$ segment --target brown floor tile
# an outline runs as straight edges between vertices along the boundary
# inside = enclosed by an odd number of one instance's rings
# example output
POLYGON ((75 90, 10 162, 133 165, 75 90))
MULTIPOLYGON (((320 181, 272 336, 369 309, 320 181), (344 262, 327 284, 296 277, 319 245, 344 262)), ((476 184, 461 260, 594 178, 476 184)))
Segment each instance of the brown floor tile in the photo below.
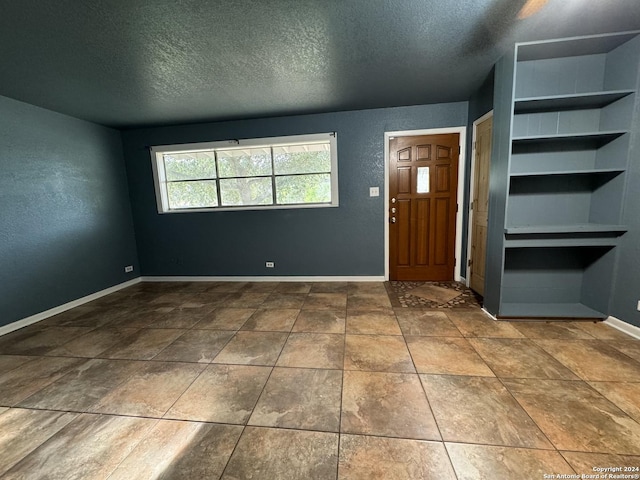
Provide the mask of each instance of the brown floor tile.
POLYGON ((162 329, 166 328, 173 329, 187 329, 191 328, 201 320, 214 309, 204 311, 198 308, 177 308, 159 317, 151 323, 145 326, 145 328, 158 328, 162 329))
POLYGON ((81 335, 82 335, 94 329, 91 327, 55 327, 57 326, 45 327, 34 326, 31 328, 26 328, 15 331, 0 337, 0 354, 41 355, 45 354, 51 350, 64 344, 81 335))
POLYGON ((265 367, 230 365, 209 365, 170 409, 165 418, 225 423, 245 424, 249 418, 259 396, 271 372, 271 368, 265 367))
POLYGON ((309 293, 302 308, 306 310, 345 310, 347 302, 347 293, 309 293))
POLYGON ((521 333, 508 322, 494 320, 481 311, 477 310, 459 310, 449 309, 445 312, 449 318, 456 326, 465 337, 509 338, 522 338, 523 334, 521 333))
POLYGON ((277 362, 277 366, 312 368, 342 369, 344 358, 344 335, 330 334, 302 333, 291 333, 288 339, 277 362))
POLYGON ((33 408, 82 412, 86 411, 101 400, 107 394, 130 377, 144 368, 145 362, 118 360, 93 359, 84 362, 71 370, 61 378, 21 402, 20 406, 27 408, 33 408))
POLYGON ((563 450, 640 455, 640 424, 634 421, 618 408, 583 382, 551 380, 510 379, 503 382, 521 405, 540 427, 557 449, 563 450))
POLYGON ((296 321, 292 329, 293 332, 330 333, 340 334, 345 333, 345 329, 346 315, 344 311, 314 310, 302 310, 298 316, 296 321))
POLYGON ((341 480, 369 480, 373 479, 396 480, 419 479, 430 480, 455 480, 456 478, 444 447, 443 443, 402 439, 352 435, 341 435, 338 477, 341 480))
POLYGON ((640 362, 631 359, 605 342, 598 340, 536 340, 535 342, 551 355, 570 369, 584 380, 601 381, 629 381, 640 382, 640 362))
POLYGON ((143 329, 123 339, 120 343, 105 351, 100 355, 101 357, 117 359, 146 360, 150 360, 154 357, 183 334, 187 330, 175 329, 143 329))
POLYGON ((396 316, 401 329, 404 335, 423 336, 434 336, 457 337, 463 336, 457 328, 449 319, 445 313, 441 311, 407 308, 395 309, 396 316))
POLYGON ((525 337, 535 339, 593 339, 593 337, 575 325, 575 322, 559 321, 517 321, 515 322, 509 322, 512 326, 522 333, 525 337))
POLYGON ((107 306, 92 306, 84 305, 39 322, 39 325, 55 326, 84 327, 98 328, 106 325, 123 315, 126 312, 107 306), (73 310, 85 308, 84 313, 79 313, 73 314, 73 310))
POLYGON ((224 301, 224 306, 230 308, 256 308, 260 307, 270 294, 268 293, 239 292, 230 294, 224 301))
POLYGON ((640 362, 640 340, 636 339, 629 339, 625 340, 607 341, 606 343, 611 346, 637 361, 640 362))
POLYGON ((391 309, 391 304, 388 295, 385 293, 349 293, 347 299, 347 310, 378 310, 391 309))
POLYGON ((447 449, 457 475, 458 480, 528 479, 535 479, 552 478, 544 476, 562 474, 570 475, 575 473, 558 452, 554 451, 483 445, 478 445, 446 443, 447 449))
POLYGON ((289 332, 294 324, 300 310, 296 309, 258 309, 245 323, 240 330, 265 331, 276 331, 289 332))
POLYGON ((348 289, 348 282, 313 282, 311 288, 310 293, 347 293, 348 289))
POLYGON ((302 431, 254 427, 247 427, 244 431, 222 477, 224 480, 258 478, 262 480, 334 480, 336 476, 338 453, 338 435, 333 433, 302 431))
POLYGON ((39 358, 35 356, 31 356, 15 355, 17 356, 9 355, 0 355, 0 375, 8 372, 28 362, 37 358, 39 358))
POLYGON ((397 320, 393 311, 356 311, 352 310, 347 313, 346 326, 346 332, 356 334, 400 335, 402 334, 397 320))
POLYGON ((119 316, 107 325, 111 327, 136 328, 144 328, 160 319, 176 307, 174 305, 169 307, 167 306, 157 305, 153 307, 145 307, 140 310, 135 310, 119 316))
POLYGON ((444 441, 454 442, 483 443, 495 445, 548 449, 553 448, 543 434, 497 378, 432 375, 420 375, 444 441))
POLYGON ((205 367, 204 365, 167 362, 147 362, 143 368, 135 372, 128 380, 111 390, 97 405, 90 407, 89 411, 100 413, 152 417, 158 418, 163 416, 167 411, 191 384, 205 367))
POLYGON ((419 379, 416 374, 402 374, 344 371, 342 406, 341 433, 348 433, 416 439, 440 440, 440 435, 419 379))
POLYGON ((628 335, 616 329, 601 321, 596 322, 590 321, 583 321, 579 322, 573 322, 576 327, 586 332, 597 339, 604 340, 615 340, 626 341, 632 338, 628 335))
MULTIPOLYGON (((560 452, 566 460, 573 468, 578 475, 589 475, 600 474, 602 479, 609 478, 601 476, 612 472, 595 472, 594 467, 606 468, 607 467, 631 467, 640 468, 640 456, 633 456, 606 454, 585 453, 573 452, 560 452)), ((638 475, 638 470, 625 472, 627 474, 638 475)), ((619 471, 611 475, 615 475, 626 474, 619 471)))
POLYGON ((305 301, 307 296, 306 294, 284 293, 273 293, 262 303, 261 308, 266 308, 287 309, 291 308, 296 309, 301 309, 305 301))
POLYGON ((367 294, 386 295, 387 291, 383 282, 374 281, 370 282, 348 282, 348 294, 367 294))
POLYGON ((74 326, 74 321, 83 319, 85 317, 91 316, 95 313, 106 312, 114 312, 111 309, 102 307, 94 302, 90 304, 82 305, 60 313, 38 322, 39 325, 56 326, 74 326))
POLYGON ((28 362, 4 374, 0 375, 0 406, 12 406, 16 404, 65 375, 71 369, 85 361, 80 359, 70 358, 43 357, 28 362))
POLYGON ((218 479, 221 475, 242 432, 242 426, 216 425, 191 422, 161 420, 154 427, 109 477, 109 480, 124 480, 171 479, 175 480, 218 479))
POLYGON ((236 333, 229 342, 218 355, 214 358, 213 363, 220 363, 250 365, 259 365, 274 366, 289 334, 278 332, 261 332, 241 331, 236 333))
POLYGON ((76 480, 107 478, 110 474, 149 431, 157 420, 149 419, 82 414, 68 424, 56 434, 18 463, 6 473, 3 479, 15 479, 36 478, 76 480))
POLYGON ((108 349, 123 342, 128 337, 136 333, 139 329, 102 327, 94 330, 76 338, 65 344, 48 352, 48 355, 57 356, 67 356, 92 358, 99 355, 108 349))
POLYGON ((243 290, 248 284, 248 282, 218 282, 215 284, 210 286, 207 290, 209 292, 220 293, 224 293, 237 292, 243 290))
POLYGON ((334 370, 279 368, 275 367, 270 377, 248 423, 250 425, 300 429, 309 430, 339 432, 339 427, 342 381, 342 372, 334 370))
POLYGON ((75 418, 77 414, 69 413, 19 409, 15 408, 0 414, 0 462, 0 476, 65 426, 75 418))
POLYGON ((469 342, 492 369, 498 377, 511 378, 531 378, 573 380, 579 380, 572 372, 548 354, 529 339, 505 339, 471 338, 469 342))
POLYGON ((243 292, 258 293, 272 293, 278 286, 280 282, 248 282, 242 289, 243 292))
POLYGON ((187 362, 210 363, 228 342, 235 333, 234 331, 210 330, 189 330, 153 358, 153 360, 187 362))
POLYGON ((241 308, 219 308, 207 315, 193 327, 196 329, 239 330, 247 320, 256 311, 255 309, 241 308))
POLYGON ((282 282, 277 285, 274 292, 282 294, 305 294, 309 293, 312 287, 313 283, 293 282, 282 282))
POLYGON ((346 335, 344 367, 345 370, 361 370, 385 372, 415 373, 415 369, 408 350, 402 337, 392 336, 370 335, 346 335))
POLYGON ((616 382, 587 382, 602 395, 613 403, 640 424, 640 383, 616 382))
POLYGON ((495 375, 465 338, 453 337, 419 337, 407 336, 406 341, 418 373, 446 374, 459 375, 472 375, 492 377, 495 375))

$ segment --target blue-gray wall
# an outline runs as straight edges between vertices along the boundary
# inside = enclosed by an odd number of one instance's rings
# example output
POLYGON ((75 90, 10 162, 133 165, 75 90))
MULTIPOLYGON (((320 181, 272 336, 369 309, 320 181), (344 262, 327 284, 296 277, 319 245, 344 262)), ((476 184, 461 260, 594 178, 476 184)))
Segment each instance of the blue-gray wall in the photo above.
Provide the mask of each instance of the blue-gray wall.
POLYGON ((135 241, 119 132, 0 96, 0 326, 7 324, 76 299, 133 278, 138 270, 135 241), (133 274, 124 274, 124 265, 133 264, 136 268, 133 274))
POLYGON ((384 131, 392 131, 460 126, 467 125, 468 102, 455 103, 225 122, 131 130, 123 132, 123 141, 142 275, 313 275, 384 275, 384 131), (166 214, 157 214, 150 157, 148 147, 154 145, 332 132, 338 133, 339 192, 340 207, 331 208, 166 214), (369 186, 380 186, 381 197, 369 197, 369 186), (275 261, 275 269, 265 269, 265 261, 275 261))

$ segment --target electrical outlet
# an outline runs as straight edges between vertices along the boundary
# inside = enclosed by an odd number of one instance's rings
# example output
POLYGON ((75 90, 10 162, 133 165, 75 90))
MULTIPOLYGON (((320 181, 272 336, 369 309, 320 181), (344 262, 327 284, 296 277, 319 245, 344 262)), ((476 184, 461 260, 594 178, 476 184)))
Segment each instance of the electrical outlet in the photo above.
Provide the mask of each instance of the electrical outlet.
POLYGON ((129 273, 133 271, 134 269, 135 268, 131 265, 127 266, 125 266, 124 269, 125 273, 129 273))
POLYGON ((378 197, 379 195, 379 187, 370 187, 369 189, 369 193, 370 197, 378 197))
POLYGON ((268 268, 273 268, 275 267, 275 263, 270 261, 268 261, 265 263, 265 267, 268 268))

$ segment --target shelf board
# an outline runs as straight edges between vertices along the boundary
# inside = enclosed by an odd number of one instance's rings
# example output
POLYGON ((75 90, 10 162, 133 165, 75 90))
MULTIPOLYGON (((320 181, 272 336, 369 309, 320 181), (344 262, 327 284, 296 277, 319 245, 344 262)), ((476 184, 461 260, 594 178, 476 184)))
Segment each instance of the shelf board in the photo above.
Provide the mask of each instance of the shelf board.
POLYGON ((624 131, 607 131, 603 132, 593 132, 573 134, 560 134, 513 137, 512 142, 512 146, 525 145, 558 145, 574 145, 583 148, 598 148, 614 140, 628 132, 624 131))
POLYGON ((566 175, 616 175, 625 171, 624 169, 612 168, 607 168, 605 169, 587 169, 565 170, 556 171, 526 172, 515 172, 510 174, 510 177, 528 177, 541 176, 566 175))
POLYGON ((516 99, 514 103, 514 113, 519 114, 560 111, 565 110, 590 109, 601 108, 610 104, 633 93, 633 90, 618 90, 616 91, 610 91, 583 93, 562 95, 545 96, 522 98, 516 99))
POLYGON ((617 246, 618 242, 616 237, 580 238, 576 237, 562 237, 564 238, 540 239, 533 238, 519 239, 508 239, 504 241, 504 245, 505 249, 516 248, 550 248, 573 247, 613 247, 617 246))
POLYGON ((533 234, 569 234, 576 233, 580 234, 589 233, 623 233, 627 231, 627 227, 623 225, 593 224, 576 224, 574 225, 556 225, 512 226, 506 227, 504 231, 506 234, 513 235, 524 234, 528 235, 533 234))
POLYGON ((576 37, 563 39, 517 43, 517 61, 525 61, 566 57, 607 53, 630 40, 640 33, 636 31, 618 33, 593 36, 576 37))
POLYGON ((605 313, 598 311, 580 303, 503 303, 500 308, 498 317, 503 318, 566 318, 577 319, 581 318, 596 319, 602 319, 608 317, 605 313))

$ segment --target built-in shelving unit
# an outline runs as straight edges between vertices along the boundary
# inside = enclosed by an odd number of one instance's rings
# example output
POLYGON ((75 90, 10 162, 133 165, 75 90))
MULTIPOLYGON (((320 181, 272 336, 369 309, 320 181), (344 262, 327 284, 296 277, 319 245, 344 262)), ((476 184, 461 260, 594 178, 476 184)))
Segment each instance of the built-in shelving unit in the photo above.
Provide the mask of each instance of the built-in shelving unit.
POLYGON ((497 97, 494 118, 497 128, 510 129, 508 137, 504 131, 495 136, 499 168, 507 169, 504 188, 494 205, 504 205, 504 230, 494 230, 493 240, 502 247, 494 250, 502 260, 502 270, 487 280, 487 290, 497 280, 499 292, 490 294, 487 309, 501 317, 603 318, 607 316, 618 239, 628 230, 621 222, 626 171, 628 167, 630 134, 633 125, 640 46, 639 32, 624 33, 518 44, 496 69, 496 95, 511 95, 510 99, 497 97))

